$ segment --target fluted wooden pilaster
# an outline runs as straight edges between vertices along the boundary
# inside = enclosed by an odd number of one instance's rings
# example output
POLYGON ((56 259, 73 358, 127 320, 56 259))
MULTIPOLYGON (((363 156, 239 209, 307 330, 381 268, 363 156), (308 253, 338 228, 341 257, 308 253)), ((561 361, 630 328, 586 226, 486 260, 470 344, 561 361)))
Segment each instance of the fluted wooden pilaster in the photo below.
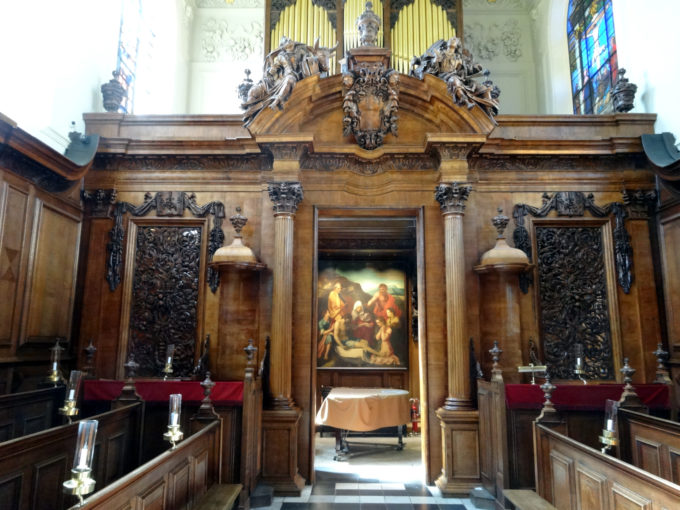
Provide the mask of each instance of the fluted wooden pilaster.
POLYGON ((472 410, 472 402, 470 396, 469 365, 469 353, 466 322, 465 275, 465 264, 463 234, 463 219, 466 200, 471 190, 471 186, 460 186, 456 183, 441 184, 436 188, 435 197, 439 203, 444 218, 445 238, 446 302, 447 330, 448 396, 443 407, 448 410, 472 410))
POLYGON ((274 249, 272 315, 270 380, 272 394, 274 398, 274 408, 279 409, 292 408, 294 405, 291 398, 292 378, 291 372, 292 358, 293 249, 294 235, 294 217, 298 204, 302 199, 302 186, 296 182, 278 182, 269 184, 269 194, 274 206, 274 249))

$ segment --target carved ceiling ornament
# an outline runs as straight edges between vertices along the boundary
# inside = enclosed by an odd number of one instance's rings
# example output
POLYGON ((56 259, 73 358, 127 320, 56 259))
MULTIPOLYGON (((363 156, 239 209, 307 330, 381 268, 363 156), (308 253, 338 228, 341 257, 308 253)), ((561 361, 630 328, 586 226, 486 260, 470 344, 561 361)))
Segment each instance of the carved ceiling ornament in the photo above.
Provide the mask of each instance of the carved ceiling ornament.
POLYGON ((284 35, 280 41, 279 47, 266 56, 263 71, 263 78, 249 89, 247 100, 240 106, 244 110, 243 121, 246 128, 264 108, 268 107, 274 110, 281 110, 291 94, 296 83, 304 78, 317 74, 323 74, 329 72, 329 60, 332 54, 336 51, 337 45, 332 48, 320 47, 318 37, 313 46, 294 41, 284 35))
POLYGON ((435 198, 440 205, 440 209, 443 214, 464 214, 466 201, 472 189, 471 185, 460 185, 456 182, 448 184, 444 183, 439 184, 435 189, 435 198))
POLYGON ((473 60, 472 54, 468 50, 463 49, 461 40, 457 37, 453 37, 446 41, 442 39, 436 42, 420 57, 414 57, 411 61, 411 70, 410 75, 422 80, 425 74, 431 74, 445 81, 455 104, 470 109, 477 104, 495 124, 494 117, 498 114, 500 89, 488 78, 488 71, 484 71, 481 65, 473 60), (487 78, 481 83, 475 80, 483 75, 487 78))
POLYGON ((303 200, 303 190, 300 182, 290 181, 282 182, 269 182, 268 189, 269 196, 273 204, 274 215, 285 214, 296 214, 298 204, 303 200))
MULTIPOLYGON (((546 217, 554 209, 559 216, 582 217, 587 210, 594 217, 602 218, 610 216, 614 217, 615 223, 613 232, 615 263, 618 283, 626 294, 629 294, 633 279, 633 254, 629 235, 625 227, 624 221, 627 215, 625 203, 613 202, 602 207, 595 205, 592 193, 586 195, 580 191, 558 192, 552 195, 544 193, 542 197, 543 205, 539 208, 524 204, 515 204, 513 211, 513 217, 516 225, 513 235, 515 247, 524 251, 531 262, 532 258, 531 239, 524 223, 527 215, 537 218, 546 217)), ((526 294, 533 279, 528 273, 521 273, 520 278, 520 288, 526 294)))
POLYGON ((521 39, 521 31, 519 26, 519 22, 515 19, 508 19, 502 24, 495 23, 488 25, 484 25, 479 22, 466 23, 464 32, 465 34, 465 47, 469 50, 477 57, 485 61, 492 60, 502 54, 511 61, 515 62, 522 56, 521 39))
MULTIPOLYGON (((155 209, 157 216, 182 216, 186 208, 196 217, 213 216, 213 226, 209 233, 208 254, 208 262, 212 259, 213 254, 224 243, 224 233, 221 227, 225 215, 224 206, 221 202, 215 201, 199 206, 196 202, 196 197, 194 193, 176 192, 166 191, 168 192, 158 192, 154 197, 150 192, 145 193, 144 201, 141 205, 137 206, 127 202, 113 202, 113 213, 114 225, 109 234, 110 241, 107 245, 107 252, 106 279, 112 292, 117 288, 121 280, 121 269, 123 257, 123 242, 125 235, 125 231, 123 227, 123 217, 127 212, 136 217, 143 216, 155 209)), ((208 280, 211 291, 215 293, 219 285, 219 273, 209 266, 208 271, 208 280)))
POLYGON ((201 57, 207 61, 213 62, 222 60, 226 61, 247 60, 253 55, 261 55, 263 50, 264 32, 264 27, 262 23, 252 20, 249 25, 236 25, 228 23, 225 19, 210 18, 201 27, 201 57))

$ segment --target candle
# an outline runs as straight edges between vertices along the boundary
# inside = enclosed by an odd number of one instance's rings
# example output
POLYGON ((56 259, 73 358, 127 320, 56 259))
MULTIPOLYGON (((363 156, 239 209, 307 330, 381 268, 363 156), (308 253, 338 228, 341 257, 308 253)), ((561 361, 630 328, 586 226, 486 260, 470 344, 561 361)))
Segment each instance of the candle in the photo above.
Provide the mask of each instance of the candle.
POLYGON ((58 368, 58 364, 55 360, 52 364, 52 371, 56 372, 58 368))
POLYGON ((85 445, 81 450, 80 455, 79 462, 77 466, 77 469, 88 469, 87 459, 88 455, 88 449, 85 445))
POLYGON ((577 357, 576 359, 576 363, 577 367, 581 367, 582 363, 581 357, 577 357))
POLYGON ((75 390, 70 388, 68 396, 68 400, 74 400, 75 398, 75 390))
POLYGON ((170 415, 170 424, 171 426, 175 426, 178 425, 178 419, 179 417, 177 412, 171 412, 170 415))
POLYGON ((168 356, 167 359, 166 364, 170 365, 171 363, 172 365, 172 356, 168 356))
POLYGON ((610 417, 607 421, 606 429, 613 432, 614 430, 613 418, 612 420, 610 417))

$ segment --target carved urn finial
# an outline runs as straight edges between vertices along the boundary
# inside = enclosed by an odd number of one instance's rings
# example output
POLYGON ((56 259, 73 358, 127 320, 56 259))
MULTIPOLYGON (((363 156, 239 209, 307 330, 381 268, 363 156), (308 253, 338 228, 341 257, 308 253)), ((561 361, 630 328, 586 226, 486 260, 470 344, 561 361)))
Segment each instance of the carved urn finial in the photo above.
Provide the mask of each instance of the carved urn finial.
POLYGON ((657 348, 653 353, 657 359, 657 363, 656 376, 655 383, 664 384, 671 384, 672 382, 668 373, 668 371, 665 365, 666 360, 668 359, 669 353, 663 349, 662 343, 658 343, 657 348))
POLYGON ((504 231, 507 226, 509 219, 507 216, 503 215, 503 210, 501 207, 497 207, 498 214, 492 218, 492 222, 497 231, 498 235, 497 234, 497 239, 505 239, 504 231))
POLYGON ((254 356, 258 349, 254 346, 254 342, 252 338, 251 338, 249 339, 248 340, 248 345, 243 349, 246 353, 247 359, 247 365, 251 366, 254 362, 254 356))
POLYGON ((552 394, 557 387, 553 384, 552 384, 550 380, 550 376, 548 372, 546 372, 545 381, 540 387, 544 394, 544 400, 545 398, 544 406, 552 409, 554 406, 551 400, 552 394))
POLYGON ((620 371, 624 376, 624 383, 627 389, 631 385, 632 381, 632 377, 636 371, 636 370, 629 365, 629 358, 624 358, 624 364, 620 371))
POLYGON ((254 84, 252 79, 250 78, 251 70, 246 68, 244 72, 246 76, 243 81, 238 87, 238 96, 242 103, 246 103, 250 89, 252 88, 254 84))
POLYGON ((241 211, 242 211, 241 207, 236 207, 236 214, 230 217, 230 221, 232 225, 236 232, 235 237, 242 237, 241 231, 247 222, 248 218, 241 215, 241 211))
POLYGON ((124 365, 126 378, 131 379, 136 376, 136 372, 140 365, 134 360, 134 354, 130 353, 127 361, 124 365))
POLYGON ((491 353, 493 363, 491 373, 491 380, 502 381, 502 370, 499 363, 500 356, 503 351, 499 346, 497 340, 494 340, 493 348, 489 350, 490 355, 491 353))
POLYGON ((120 71, 115 69, 112 73, 113 77, 109 82, 102 85, 101 87, 101 91, 103 98, 103 106, 107 112, 116 112, 119 110, 126 95, 126 90, 119 80, 120 71))
POLYGON ((372 2, 366 2, 366 9, 357 19, 356 24, 360 37, 360 46, 377 46, 377 36, 381 23, 381 18, 372 10, 373 6, 372 2))
POLYGON ((612 92, 613 105, 616 112, 627 112, 634 108, 634 98, 638 86, 630 82, 625 76, 626 70, 623 68, 619 68, 617 80, 614 88, 612 92))
POLYGON ((624 387, 619 402, 619 408, 626 408, 636 410, 643 412, 648 412, 647 407, 642 402, 632 384, 632 377, 636 371, 636 370, 629 365, 629 359, 624 357, 624 363, 620 371, 624 376, 624 387))
POLYGON ((210 371, 207 371, 205 378, 200 384, 203 389, 205 399, 209 400, 211 395, 212 389, 216 384, 216 383, 212 381, 210 371))

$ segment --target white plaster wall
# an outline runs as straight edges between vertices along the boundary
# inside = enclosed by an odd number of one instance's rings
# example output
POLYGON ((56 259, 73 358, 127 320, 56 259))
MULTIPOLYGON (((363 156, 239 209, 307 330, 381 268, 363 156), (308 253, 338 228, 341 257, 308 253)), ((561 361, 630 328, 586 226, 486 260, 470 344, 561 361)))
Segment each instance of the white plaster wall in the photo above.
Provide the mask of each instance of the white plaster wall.
POLYGON ((680 81, 680 67, 677 54, 680 47, 680 3, 676 0, 647 0, 643 2, 632 0, 613 0, 613 7, 619 67, 626 68, 626 78, 638 86, 632 113, 658 113, 655 132, 672 132, 680 141, 680 101, 678 101, 678 85, 680 81))
POLYGON ((60 152, 66 147, 71 121, 76 121, 76 129, 83 132, 82 112, 103 111, 99 86, 111 78, 111 72, 115 67, 120 18, 120 3, 108 0, 71 0, 60 2, 49 0, 15 1, 2 0, 0 6, 0 65, 3 74, 0 80, 0 111, 18 123, 21 128, 31 133, 60 152))
POLYGON ((497 0, 491 3, 486 0, 465 0, 463 6, 465 47, 471 51, 475 60, 491 71, 490 79, 501 89, 500 102, 500 114, 539 114, 536 88, 535 63, 530 8, 533 3, 529 0, 497 0))
POLYGON ((252 70, 251 78, 256 82, 261 78, 264 56, 264 6, 257 7, 258 1, 254 1, 252 7, 243 7, 244 2, 236 2, 232 8, 222 3, 223 7, 200 7, 196 9, 191 42, 190 69, 188 92, 188 114, 226 114, 241 113, 238 87, 245 77, 245 68, 252 70))

